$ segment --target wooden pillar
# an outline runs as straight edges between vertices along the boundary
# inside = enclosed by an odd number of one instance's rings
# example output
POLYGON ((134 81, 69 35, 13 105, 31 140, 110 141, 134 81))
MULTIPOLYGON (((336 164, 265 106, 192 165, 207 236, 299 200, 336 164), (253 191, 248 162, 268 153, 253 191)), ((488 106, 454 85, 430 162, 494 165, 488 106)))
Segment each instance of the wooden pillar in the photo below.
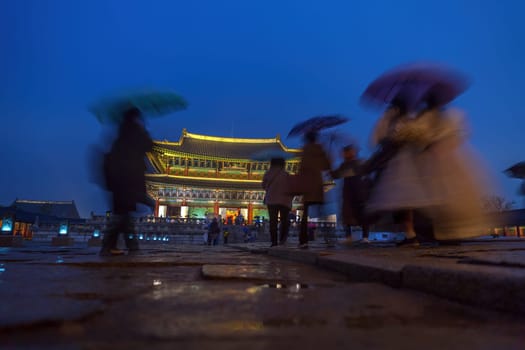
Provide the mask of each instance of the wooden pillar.
POLYGON ((216 199, 215 203, 214 201, 213 212, 215 216, 219 215, 219 203, 216 199))
POLYGON ((187 157, 185 163, 184 176, 188 176, 188 164, 189 160, 187 157))
POLYGON ((155 201, 155 204, 154 217, 158 217, 159 213, 159 200, 158 197, 155 201))
POLYGON ((248 224, 251 225, 253 221, 253 204, 250 202, 248 205, 248 216, 247 221, 248 219, 248 224))

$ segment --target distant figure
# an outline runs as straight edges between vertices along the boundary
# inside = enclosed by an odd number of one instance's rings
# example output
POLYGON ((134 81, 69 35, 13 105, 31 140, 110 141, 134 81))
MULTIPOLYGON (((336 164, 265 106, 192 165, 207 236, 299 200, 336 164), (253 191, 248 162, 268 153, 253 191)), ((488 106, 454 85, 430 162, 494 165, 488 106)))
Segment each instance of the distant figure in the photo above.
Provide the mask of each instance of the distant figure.
POLYGON ((147 196, 145 182, 145 172, 146 168, 144 158, 146 153, 152 150, 153 142, 149 134, 144 127, 141 112, 134 107, 124 112, 122 121, 119 126, 117 138, 113 143, 110 151, 104 157, 103 168, 106 187, 112 194, 112 220, 109 230, 104 235, 100 255, 119 255, 124 253, 117 246, 119 232, 123 234, 128 251, 135 251, 139 249, 138 241, 129 237, 129 234, 133 233, 133 224, 129 213, 136 211, 136 203, 146 202, 147 196))
POLYGON ((226 228, 223 232, 223 241, 225 245, 228 244, 229 230, 226 228))
POLYGON ((300 226, 299 247, 303 249, 308 249, 308 214, 309 208, 313 205, 320 205, 324 204, 323 172, 331 170, 331 162, 326 152, 320 143, 317 142, 318 133, 312 131, 304 134, 304 142, 300 165, 298 174, 298 178, 306 185, 303 195, 303 213, 300 226))
POLYGON ((217 245, 217 242, 219 235, 221 231, 217 218, 213 218, 213 219, 209 226, 208 231, 208 245, 217 245))
POLYGON ((347 145, 342 149, 343 157, 343 161, 338 168, 331 173, 334 179, 343 178, 342 201, 342 220, 346 230, 347 239, 346 243, 351 243, 351 236, 352 232, 351 227, 358 225, 362 227, 362 243, 368 243, 369 225, 368 220, 365 214, 365 210, 368 188, 368 184, 363 179, 361 168, 362 162, 357 157, 357 148, 353 145, 347 145))
POLYGON ((279 217, 280 219, 280 238, 279 240, 280 244, 285 244, 287 240, 290 225, 289 216, 292 206, 293 196, 287 193, 287 189, 289 182, 289 174, 285 169, 285 160, 282 158, 273 158, 271 161, 269 170, 263 175, 262 186, 266 190, 264 202, 268 206, 271 243, 271 247, 278 246, 278 234, 277 236, 279 217))

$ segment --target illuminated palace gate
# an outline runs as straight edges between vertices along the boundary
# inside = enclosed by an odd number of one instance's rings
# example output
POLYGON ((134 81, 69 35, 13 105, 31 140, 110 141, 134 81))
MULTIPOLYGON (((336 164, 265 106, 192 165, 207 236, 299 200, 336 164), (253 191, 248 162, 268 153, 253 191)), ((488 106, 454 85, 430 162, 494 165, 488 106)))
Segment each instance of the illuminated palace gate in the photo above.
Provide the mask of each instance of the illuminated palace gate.
MULTIPOLYGON (((300 150, 285 148, 279 137, 267 139, 254 139, 215 137, 189 133, 184 129, 178 142, 155 141, 153 152, 148 155, 148 171, 146 175, 148 194, 155 202, 155 215, 163 217, 177 217, 202 218, 212 214, 234 221, 240 213, 248 224, 258 217, 268 218, 267 208, 263 203, 264 191, 261 186, 262 177, 269 166, 269 161, 253 161, 250 157, 260 152, 280 151, 290 153, 292 158, 286 161, 286 170, 293 174, 297 172, 299 161, 298 156, 300 150)), ((294 211, 300 203, 294 203, 294 211)))

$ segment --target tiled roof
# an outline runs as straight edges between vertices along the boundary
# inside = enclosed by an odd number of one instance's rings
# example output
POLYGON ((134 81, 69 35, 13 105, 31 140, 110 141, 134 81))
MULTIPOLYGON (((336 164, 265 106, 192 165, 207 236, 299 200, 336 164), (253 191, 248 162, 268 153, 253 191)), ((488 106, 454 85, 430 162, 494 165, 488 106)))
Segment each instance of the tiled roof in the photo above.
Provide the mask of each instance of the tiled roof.
POLYGON ((79 219, 80 217, 74 201, 48 201, 26 200, 22 200, 16 199, 11 206, 15 208, 25 212, 32 213, 40 215, 53 216, 59 218, 75 219, 79 219))
POLYGON ((244 180, 222 179, 199 178, 195 177, 189 177, 160 174, 146 174, 146 182, 160 186, 187 186, 200 188, 221 189, 252 190, 257 190, 262 191, 261 180, 244 180))
POLYGON ((268 139, 231 138, 210 136, 189 133, 184 129, 181 137, 178 142, 159 141, 155 141, 155 147, 170 151, 192 155, 198 155, 211 157, 235 159, 248 159, 255 154, 265 151, 282 151, 294 154, 299 154, 300 150, 296 149, 289 149, 282 144, 279 137, 268 139))
MULTIPOLYGON (((39 224, 46 223, 59 223, 62 219, 55 216, 35 213, 24 211, 14 207, 11 206, 7 207, 0 207, 0 215, 12 214, 15 213, 16 221, 21 222, 32 224, 38 220, 39 224)), ((70 219, 72 223, 84 223, 86 219, 78 218, 76 219, 70 219)))

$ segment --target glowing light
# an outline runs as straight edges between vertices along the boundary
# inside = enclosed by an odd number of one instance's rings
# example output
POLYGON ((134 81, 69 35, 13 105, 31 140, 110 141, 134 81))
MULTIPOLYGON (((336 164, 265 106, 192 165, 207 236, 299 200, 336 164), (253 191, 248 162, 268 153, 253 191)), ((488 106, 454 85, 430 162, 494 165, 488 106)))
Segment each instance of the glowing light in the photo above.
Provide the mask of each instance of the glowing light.
POLYGON ((2 222, 2 226, 1 231, 4 232, 11 232, 13 226, 13 222, 12 218, 3 218, 2 222))
POLYGON ((4 264, 0 264, 0 273, 2 273, 6 271, 5 265, 4 264))
POLYGON ((158 286, 162 285, 162 281, 158 280, 153 280, 153 286, 158 286))
POLYGON ((144 239, 144 235, 142 234, 140 234, 139 237, 140 240, 143 240, 144 239))
POLYGON ((67 235, 68 233, 68 227, 67 223, 63 223, 61 224, 60 225, 59 230, 59 234, 62 235, 67 235))
POLYGON ((93 234, 93 238, 99 238, 100 236, 100 230, 96 229, 98 230, 94 230, 93 234))

